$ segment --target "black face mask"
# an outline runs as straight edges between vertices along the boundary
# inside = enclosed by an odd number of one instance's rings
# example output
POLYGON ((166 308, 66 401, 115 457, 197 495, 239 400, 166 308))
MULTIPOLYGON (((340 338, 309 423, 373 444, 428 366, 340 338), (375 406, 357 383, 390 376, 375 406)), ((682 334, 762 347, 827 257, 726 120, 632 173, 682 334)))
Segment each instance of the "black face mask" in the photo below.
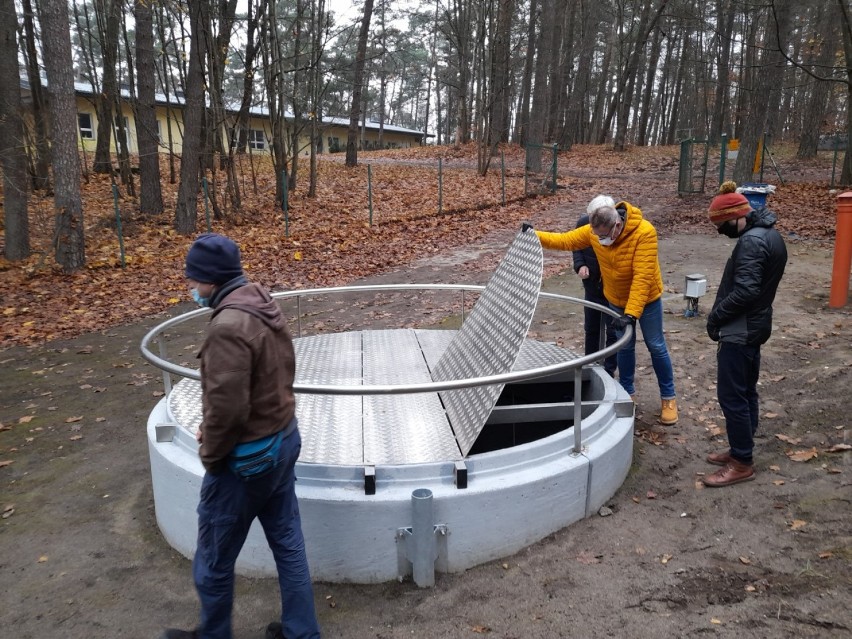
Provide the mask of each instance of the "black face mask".
POLYGON ((729 220, 717 227, 717 232, 726 236, 730 238, 734 239, 738 238, 740 234, 736 220, 729 220))

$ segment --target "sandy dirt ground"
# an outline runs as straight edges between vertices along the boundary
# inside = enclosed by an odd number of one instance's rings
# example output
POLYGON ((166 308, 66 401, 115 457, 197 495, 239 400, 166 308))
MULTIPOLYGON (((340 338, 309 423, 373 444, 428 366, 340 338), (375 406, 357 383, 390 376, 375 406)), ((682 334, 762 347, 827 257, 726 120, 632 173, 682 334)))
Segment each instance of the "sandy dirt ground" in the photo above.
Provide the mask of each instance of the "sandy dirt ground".
MULTIPOLYGON (((724 448, 724 421, 715 400, 715 349, 705 333, 704 317, 684 318, 684 275, 705 273, 710 289, 699 308, 709 308, 732 242, 708 231, 670 233, 665 216, 678 201, 646 210, 660 230, 660 259, 666 284, 665 323, 676 374, 681 420, 672 428, 656 424, 659 401, 647 351, 638 345, 638 406, 633 466, 625 483, 607 505, 612 514, 585 519, 517 553, 458 574, 438 575, 435 587, 422 590, 409 581, 374 585, 315 584, 316 603, 325 638, 490 637, 503 639, 565 637, 850 637, 852 628, 852 452, 837 450, 850 440, 849 402, 852 367, 852 305, 840 310, 827 309, 832 256, 829 243, 789 239, 790 261, 776 301, 775 333, 763 350, 761 428, 756 447, 757 480, 725 489, 703 489, 699 478, 714 469, 703 461, 706 453, 724 448)), ((154 638, 166 626, 193 627, 199 613, 188 561, 167 545, 155 524, 145 429, 146 418, 162 393, 161 376, 139 356, 139 340, 161 317, 34 348, 13 348, 0 353, 0 618, 0 635, 20 639, 154 638)), ((516 230, 508 228, 369 281, 396 282, 486 282, 516 230)), ((385 304, 316 317, 312 325, 319 331, 344 327, 430 325, 456 310, 451 303, 389 295, 385 304)), ((238 639, 262 638, 265 625, 279 614, 276 580, 239 578, 233 635, 238 639)), ((581 314, 536 318, 530 334, 579 350, 582 340, 581 314)), ((582 290, 565 254, 547 253, 545 289, 580 296, 582 290)), ((571 227, 576 214, 545 207, 529 216, 537 227, 551 229, 571 227)))

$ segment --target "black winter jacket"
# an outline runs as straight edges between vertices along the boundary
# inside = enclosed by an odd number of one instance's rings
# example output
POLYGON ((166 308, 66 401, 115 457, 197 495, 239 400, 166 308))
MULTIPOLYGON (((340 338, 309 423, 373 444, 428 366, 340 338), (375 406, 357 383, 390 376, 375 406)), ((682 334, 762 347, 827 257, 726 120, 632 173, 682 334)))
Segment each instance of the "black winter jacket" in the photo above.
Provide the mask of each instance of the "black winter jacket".
POLYGON ((772 328, 772 304, 787 261, 786 246, 779 232, 774 228, 777 220, 777 215, 765 208, 747 214, 746 225, 725 267, 714 304, 707 320, 707 331, 712 340, 739 344, 760 345, 768 341, 772 328))
MULTIPOLYGON (((590 246, 583 249, 573 251, 573 266, 575 273, 579 271, 582 266, 586 266, 589 271, 589 277, 581 281, 585 291, 585 299, 605 306, 609 305, 604 295, 602 277, 598 261, 594 251, 590 246)), ((575 226, 576 229, 589 223, 589 215, 582 215, 578 220, 575 226)))

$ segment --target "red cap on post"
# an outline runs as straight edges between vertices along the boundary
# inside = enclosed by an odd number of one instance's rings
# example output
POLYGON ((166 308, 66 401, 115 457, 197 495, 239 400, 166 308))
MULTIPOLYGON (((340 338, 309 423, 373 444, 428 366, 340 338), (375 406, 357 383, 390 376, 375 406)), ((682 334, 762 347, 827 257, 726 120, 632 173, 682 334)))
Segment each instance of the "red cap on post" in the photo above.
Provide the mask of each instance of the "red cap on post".
POLYGON ((847 304, 850 276, 850 270, 852 266, 852 192, 844 192, 837 197, 837 213, 835 247, 829 303, 830 308, 841 308, 847 304))

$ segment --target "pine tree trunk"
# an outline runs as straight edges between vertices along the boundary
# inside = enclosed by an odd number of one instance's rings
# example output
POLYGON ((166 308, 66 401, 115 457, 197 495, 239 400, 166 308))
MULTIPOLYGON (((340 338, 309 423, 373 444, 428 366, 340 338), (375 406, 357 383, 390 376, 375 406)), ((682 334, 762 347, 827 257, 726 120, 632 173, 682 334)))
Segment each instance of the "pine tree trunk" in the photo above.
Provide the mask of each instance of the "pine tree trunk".
POLYGON ((360 30, 356 57, 349 125, 347 139, 345 166, 353 167, 357 165, 357 154, 358 124, 361 113, 361 100, 368 35, 373 6, 373 0, 365 0, 363 16, 360 30))
POLYGON ((139 157, 140 185, 140 211, 144 214, 158 214, 163 212, 163 203, 159 162, 159 138, 155 107, 155 82, 153 20, 149 0, 134 0, 134 14, 136 25, 136 67, 137 79, 136 128, 139 157))
POLYGON ((55 229, 54 240, 55 258, 65 272, 73 272, 85 266, 85 247, 82 202, 80 188, 80 163, 77 141, 77 115, 69 24, 68 4, 64 0, 41 0, 40 19, 42 29, 44 62, 47 75, 52 119, 52 155, 55 189, 55 229))

